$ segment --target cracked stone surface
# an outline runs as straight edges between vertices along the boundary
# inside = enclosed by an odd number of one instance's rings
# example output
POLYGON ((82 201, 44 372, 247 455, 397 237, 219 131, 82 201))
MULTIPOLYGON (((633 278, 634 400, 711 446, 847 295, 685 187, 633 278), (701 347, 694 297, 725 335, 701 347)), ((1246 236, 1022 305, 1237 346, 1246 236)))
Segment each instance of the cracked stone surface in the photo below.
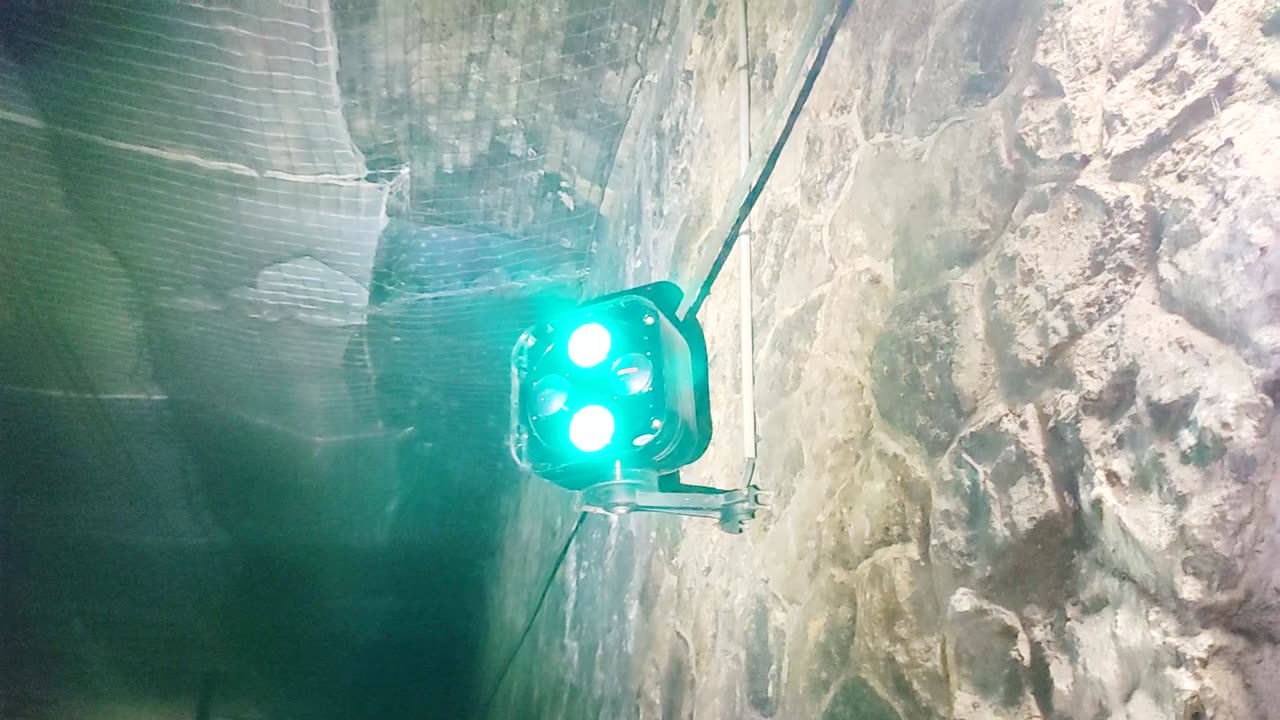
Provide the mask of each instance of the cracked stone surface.
MULTIPOLYGON (((754 215, 759 483, 777 492, 777 508, 739 538, 694 519, 588 516, 526 644, 500 687, 490 717, 713 718, 1143 718, 1239 720, 1279 718, 1280 562, 1277 388, 1277 92, 1269 78, 1280 60, 1273 3, 1200 0, 1080 0, 1029 3, 967 0, 953 3, 856 3, 803 114, 754 215)), ((668 41, 675 66, 653 79, 623 143, 590 285, 599 292, 670 276, 694 288, 699 266, 722 238, 706 237, 735 177, 734 6, 701 2, 680 12, 668 41)), ((572 499, 532 479, 508 515, 486 652, 490 681, 532 606, 527 587, 543 576, 576 512, 572 499)), ((732 260, 701 316, 710 341, 717 440, 684 480, 731 488, 739 479, 737 265, 732 260)), ((765 108, 779 95, 775 68, 786 66, 809 10, 753 6, 749 15, 754 103, 765 108)))

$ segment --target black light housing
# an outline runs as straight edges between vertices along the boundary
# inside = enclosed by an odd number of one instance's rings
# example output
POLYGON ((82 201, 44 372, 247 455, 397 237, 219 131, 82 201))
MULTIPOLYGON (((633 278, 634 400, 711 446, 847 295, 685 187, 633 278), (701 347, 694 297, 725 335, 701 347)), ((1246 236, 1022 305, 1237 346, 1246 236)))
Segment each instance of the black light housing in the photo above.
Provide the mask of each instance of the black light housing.
POLYGON ((567 489, 581 490, 617 477, 619 471, 669 474, 694 461, 706 451, 712 435, 705 340, 696 320, 676 317, 683 293, 671 282, 659 282, 599 298, 529 329, 518 340, 512 356, 513 417, 511 439, 514 458, 526 469, 567 489))

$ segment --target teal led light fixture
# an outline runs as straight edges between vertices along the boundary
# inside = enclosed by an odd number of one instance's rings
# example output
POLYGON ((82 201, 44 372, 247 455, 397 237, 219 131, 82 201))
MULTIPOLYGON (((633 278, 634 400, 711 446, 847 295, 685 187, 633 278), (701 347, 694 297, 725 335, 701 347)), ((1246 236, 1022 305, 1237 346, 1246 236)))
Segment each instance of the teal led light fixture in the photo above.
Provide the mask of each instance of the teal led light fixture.
POLYGON ((512 453, 523 467, 568 489, 581 490, 628 473, 654 477, 675 472, 703 455, 711 437, 706 348, 701 329, 694 320, 681 320, 675 315, 683 294, 673 283, 660 282, 596 299, 527 329, 512 354, 513 401, 512 453))

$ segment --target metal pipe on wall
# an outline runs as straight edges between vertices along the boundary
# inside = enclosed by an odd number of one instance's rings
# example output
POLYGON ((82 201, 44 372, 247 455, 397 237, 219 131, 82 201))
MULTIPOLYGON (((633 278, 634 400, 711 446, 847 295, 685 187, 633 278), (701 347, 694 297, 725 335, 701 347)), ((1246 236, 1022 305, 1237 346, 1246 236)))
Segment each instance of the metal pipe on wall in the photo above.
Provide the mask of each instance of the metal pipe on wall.
MULTIPOLYGON (((743 450, 748 467, 744 470, 748 483, 753 472, 757 449, 754 392, 754 348, 752 262, 752 231, 745 221, 738 235, 738 248, 740 268, 741 386, 742 396, 743 450)), ((739 133, 740 170, 745 174, 750 164, 751 125, 750 120, 750 66, 748 50, 747 0, 739 0, 739 6, 737 34, 740 124, 739 133)))

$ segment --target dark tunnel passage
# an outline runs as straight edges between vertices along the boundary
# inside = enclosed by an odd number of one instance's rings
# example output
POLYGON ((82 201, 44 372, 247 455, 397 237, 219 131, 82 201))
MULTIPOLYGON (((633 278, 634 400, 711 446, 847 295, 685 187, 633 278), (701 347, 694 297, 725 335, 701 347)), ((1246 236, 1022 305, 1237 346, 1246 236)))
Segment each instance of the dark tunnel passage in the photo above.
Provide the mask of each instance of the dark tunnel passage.
POLYGON ((10 390, 4 392, 0 456, 3 466, 3 644, 0 654, 6 704, 73 703, 167 704, 194 708, 202 695, 220 718, 252 710, 270 717, 458 717, 474 692, 480 609, 485 605, 484 567, 493 550, 494 501, 504 482, 498 449, 455 441, 463 463, 441 461, 442 451, 425 449, 415 432, 369 438, 337 447, 275 436, 192 406, 165 400, 35 396, 10 390), (481 493, 441 480, 463 478, 481 493))
POLYGON ((509 347, 540 312, 577 300, 608 169, 625 117, 647 3, 480 4, 420 15, 415 4, 394 2, 166 3, 96 1, 67 3, 5 2, 0 30, 0 467, 0 717, 459 718, 473 711, 499 511, 520 479, 505 447, 509 347), (599 78, 608 72, 617 86, 601 93, 599 78))

